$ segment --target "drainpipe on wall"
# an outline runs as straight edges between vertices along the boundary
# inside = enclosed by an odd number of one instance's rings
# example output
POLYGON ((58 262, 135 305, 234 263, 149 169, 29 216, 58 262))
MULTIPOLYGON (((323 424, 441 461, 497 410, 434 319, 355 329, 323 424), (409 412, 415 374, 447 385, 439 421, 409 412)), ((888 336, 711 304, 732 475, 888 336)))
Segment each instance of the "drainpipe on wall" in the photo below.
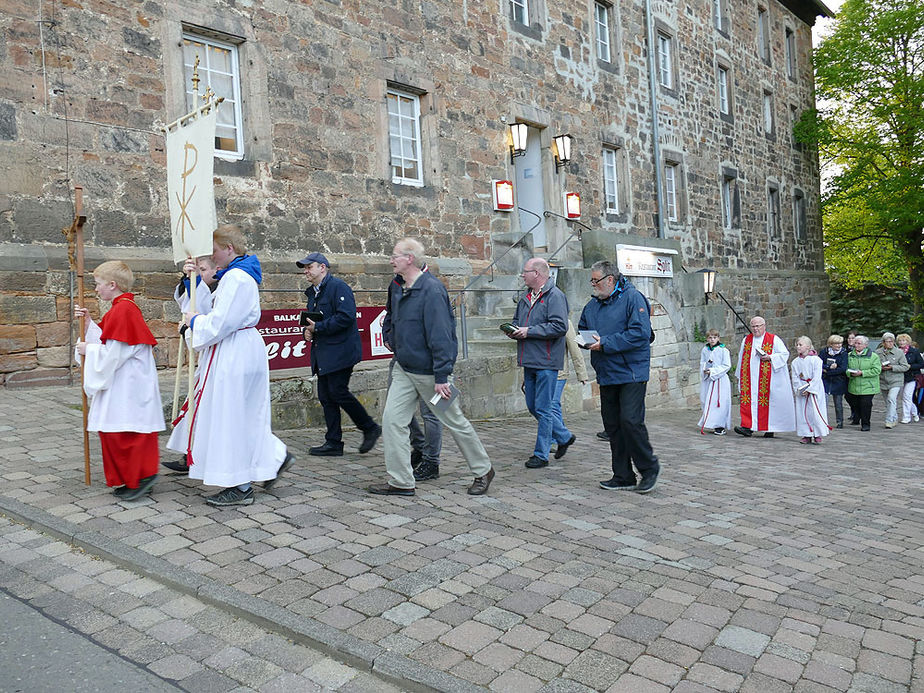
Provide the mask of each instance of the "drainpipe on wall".
POLYGON ((665 213, 662 187, 661 152, 659 135, 658 116, 659 111, 658 96, 657 63, 656 64, 657 48, 655 37, 654 19, 652 13, 651 0, 645 0, 645 7, 647 30, 648 51, 649 83, 652 117, 652 127, 654 166, 656 181, 656 196, 658 221, 657 238, 665 238, 664 227, 665 213))

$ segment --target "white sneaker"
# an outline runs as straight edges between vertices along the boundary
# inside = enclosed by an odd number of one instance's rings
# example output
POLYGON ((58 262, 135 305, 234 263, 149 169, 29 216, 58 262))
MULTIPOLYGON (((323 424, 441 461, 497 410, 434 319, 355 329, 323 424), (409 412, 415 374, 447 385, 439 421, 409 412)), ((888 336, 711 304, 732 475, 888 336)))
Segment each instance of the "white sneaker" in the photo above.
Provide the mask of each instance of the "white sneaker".
POLYGON ((903 424, 910 424, 911 422, 910 418, 909 420, 901 420, 900 423, 903 424))
POLYGON ((919 422, 919 416, 917 415, 913 415, 913 419, 912 417, 913 422, 919 422))
POLYGON ((885 424, 885 428, 890 429, 894 428, 895 426, 895 422, 886 422, 885 424))

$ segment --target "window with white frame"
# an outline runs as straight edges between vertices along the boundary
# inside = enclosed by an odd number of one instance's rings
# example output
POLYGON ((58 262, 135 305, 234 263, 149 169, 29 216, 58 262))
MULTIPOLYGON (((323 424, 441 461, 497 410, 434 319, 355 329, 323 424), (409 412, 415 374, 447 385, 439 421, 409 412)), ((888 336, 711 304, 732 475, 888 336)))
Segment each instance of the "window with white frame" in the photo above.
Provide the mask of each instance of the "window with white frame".
POLYGON ((658 61, 658 76, 660 85, 667 89, 674 89, 673 68, 673 40, 671 36, 659 31, 657 35, 658 61))
POLYGON ((768 186, 767 207, 768 233, 771 237, 775 237, 779 235, 780 229, 780 194, 778 185, 771 182, 768 186))
POLYGON ((727 33, 728 29, 728 12, 726 6, 727 0, 713 0, 713 19, 714 27, 718 30, 727 33))
POLYGON ((773 106, 773 97, 771 92, 765 90, 763 93, 762 107, 764 132, 767 136, 773 134, 774 129, 773 106))
POLYGON ((793 30, 787 27, 785 31, 785 42, 784 46, 787 74, 789 78, 795 80, 796 76, 796 60, 795 39, 795 35, 793 30))
POLYGON ((510 4, 511 18, 518 23, 529 27, 529 9, 528 4, 529 0, 510 0, 510 4))
POLYGON ((718 65, 717 70, 717 92, 719 112, 724 115, 728 115, 730 111, 729 72, 728 68, 722 65, 718 65))
POLYGON ((193 107, 192 76, 196 58, 199 58, 198 74, 200 79, 199 94, 204 95, 208 87, 217 95, 225 99, 218 109, 215 139, 216 155, 226 158, 243 158, 244 154, 242 125, 241 92, 238 45, 184 31, 182 38, 185 100, 188 113, 193 107))
POLYGON ((605 213, 617 214, 622 212, 619 187, 620 186, 618 160, 618 153, 616 149, 608 147, 603 149, 603 167, 604 179, 605 213))
POLYGON ((733 199, 735 179, 724 174, 721 184, 721 196, 722 218, 723 229, 731 229, 733 224, 733 199))
POLYGON ((423 186, 420 129, 420 101, 418 95, 394 89, 387 89, 387 103, 389 130, 390 162, 393 183, 418 186, 423 186))
POLYGON ((664 181, 666 209, 668 221, 675 222, 679 220, 679 196, 678 192, 679 174, 679 163, 669 161, 665 163, 664 172, 664 181))
POLYGON ((758 53, 760 58, 769 65, 771 60, 770 45, 769 10, 763 7, 758 7, 757 29, 758 39, 758 53))
POLYGON ((796 189, 793 194, 793 219, 794 237, 797 241, 805 238, 806 215, 805 200, 804 194, 802 190, 796 189))
POLYGON ((610 29, 610 6, 600 2, 595 2, 594 7, 594 19, 598 60, 605 62, 612 62, 611 30, 610 29))

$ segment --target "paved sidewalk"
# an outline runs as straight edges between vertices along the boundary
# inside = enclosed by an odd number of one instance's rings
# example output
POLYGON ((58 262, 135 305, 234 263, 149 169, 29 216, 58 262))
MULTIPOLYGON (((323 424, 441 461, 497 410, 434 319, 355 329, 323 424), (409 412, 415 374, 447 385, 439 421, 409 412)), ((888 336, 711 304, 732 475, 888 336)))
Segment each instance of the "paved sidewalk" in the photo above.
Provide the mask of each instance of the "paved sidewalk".
MULTIPOLYGON (((319 431, 279 432, 299 458, 292 471, 248 508, 215 509, 202 502, 203 488, 183 477, 163 476, 150 500, 121 504, 104 488, 98 463, 93 487, 83 486, 79 389, 53 389, 0 392, 0 512, 69 541, 184 593, 410 689, 517 691, 924 691, 924 518, 920 450, 924 424, 834 432, 821 447, 799 445, 794 433, 771 440, 698 435, 695 411, 649 413, 649 428, 663 470, 657 489, 649 496, 598 489, 597 482, 608 477, 608 447, 592 435, 601 427, 597 413, 568 420, 579 439, 564 459, 538 471, 522 468, 532 448, 534 425, 529 419, 476 424, 498 473, 487 498, 464 494, 471 479, 452 441, 447 438, 440 479, 420 484, 416 498, 370 497, 363 487, 385 479, 381 450, 337 458, 310 458, 305 451, 324 437, 319 431)), ((355 451, 361 434, 347 433, 347 449, 355 451)))

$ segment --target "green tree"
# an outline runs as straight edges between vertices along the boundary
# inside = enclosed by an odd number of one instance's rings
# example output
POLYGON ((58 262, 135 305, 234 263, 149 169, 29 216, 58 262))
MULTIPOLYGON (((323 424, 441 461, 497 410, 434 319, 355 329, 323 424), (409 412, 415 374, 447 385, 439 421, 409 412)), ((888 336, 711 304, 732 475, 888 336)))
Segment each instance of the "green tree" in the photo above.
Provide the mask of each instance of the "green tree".
POLYGON ((924 4, 918 0, 847 0, 841 7, 833 32, 822 41, 815 52, 818 110, 804 114, 795 132, 801 141, 817 143, 821 155, 837 172, 822 204, 829 208, 859 211, 858 241, 873 243, 871 232, 881 240, 888 235, 894 248, 907 267, 910 292, 914 302, 914 328, 924 332, 924 252, 922 248, 922 228, 924 224, 924 4))
POLYGON ((905 287, 908 283, 908 265, 896 247, 890 231, 881 225, 879 217, 871 211, 862 198, 858 196, 828 200, 822 209, 825 250, 825 268, 833 282, 847 289, 856 289, 870 284, 905 287))

